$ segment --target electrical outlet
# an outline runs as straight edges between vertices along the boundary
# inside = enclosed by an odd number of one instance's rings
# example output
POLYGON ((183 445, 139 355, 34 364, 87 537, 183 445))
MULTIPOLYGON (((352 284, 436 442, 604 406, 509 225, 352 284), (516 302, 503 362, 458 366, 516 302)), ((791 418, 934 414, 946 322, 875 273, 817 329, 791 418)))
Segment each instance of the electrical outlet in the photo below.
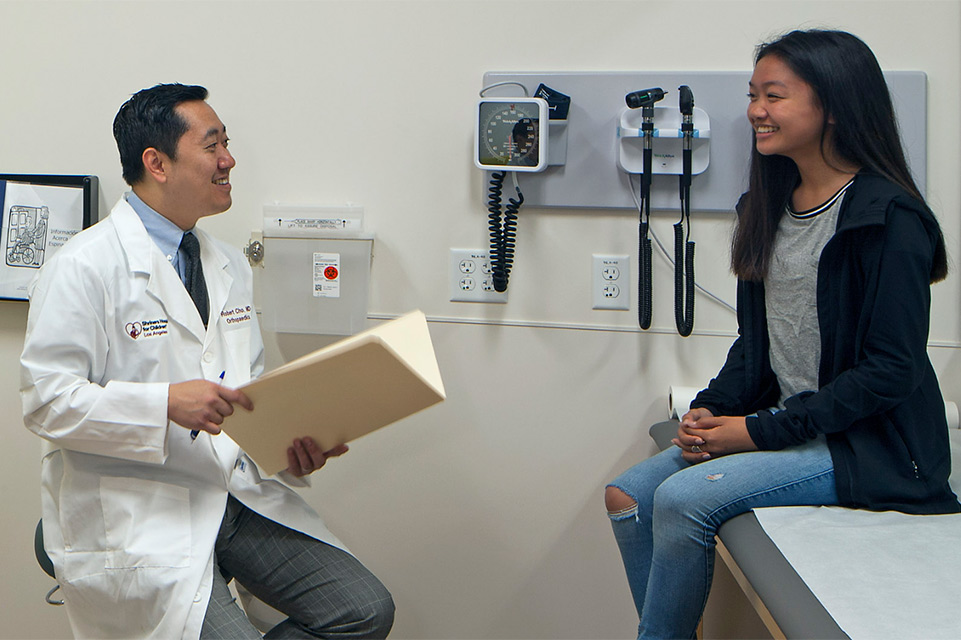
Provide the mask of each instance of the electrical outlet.
POLYGON ((592 254, 592 308, 596 310, 630 310, 630 268, 629 255, 604 255, 592 254))
POLYGON ((450 301, 455 302, 470 302, 507 303, 507 292, 499 293, 494 290, 490 260, 487 252, 483 250, 450 248, 449 279, 450 301))

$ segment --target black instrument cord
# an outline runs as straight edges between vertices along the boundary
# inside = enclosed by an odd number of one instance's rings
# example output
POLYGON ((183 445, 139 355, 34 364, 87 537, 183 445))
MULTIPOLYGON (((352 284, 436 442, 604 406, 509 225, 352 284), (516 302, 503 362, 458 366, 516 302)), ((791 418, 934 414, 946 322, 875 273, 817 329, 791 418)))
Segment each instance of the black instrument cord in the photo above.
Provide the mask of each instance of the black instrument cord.
POLYGON ((694 243, 690 240, 691 230, 690 222, 692 169, 692 145, 694 134, 694 124, 693 120, 694 102, 693 91, 686 85, 682 85, 678 88, 679 96, 679 110, 681 114, 682 156, 682 170, 679 180, 679 192, 681 212, 680 220, 674 225, 675 241, 675 322, 678 333, 683 337, 689 336, 693 330, 694 318, 695 285, 694 266, 694 243), (685 222, 687 226, 687 237, 685 238, 685 222))
POLYGON ((517 198, 508 198, 507 206, 503 206, 503 185, 507 171, 492 172, 488 190, 489 196, 488 202, 490 242, 490 256, 494 291, 501 293, 507 291, 514 253, 518 212, 525 200, 517 182, 516 172, 511 172, 517 198))
POLYGON ((654 128, 653 123, 653 106, 645 106, 642 113, 643 117, 642 130, 644 134, 643 165, 639 191, 639 243, 638 306, 638 321, 640 328, 646 330, 650 328, 652 323, 652 244, 649 236, 650 226, 650 196, 653 167, 652 141, 654 128))
MULTIPOLYGON (((709 290, 703 287, 695 281, 695 289, 705 296, 709 298, 733 314, 736 314, 736 307, 709 290)), ((667 250, 655 232, 654 226, 649 229, 650 238, 658 248, 660 253, 673 270, 674 263, 673 252, 667 250)), ((636 207, 640 207, 639 202, 638 192, 635 188, 634 181, 634 177, 640 174, 629 174, 629 191, 636 207)))
POLYGON ((649 329, 652 322, 652 243, 649 235, 650 231, 650 197, 644 195, 641 191, 639 212, 639 247, 638 308, 638 322, 641 329, 649 329))
POLYGON ((674 226, 675 243, 674 248, 675 260, 675 322, 679 335, 686 338, 692 333, 694 322, 695 278, 694 269, 694 256, 695 244, 690 239, 691 226, 690 221, 690 184, 684 185, 684 176, 681 176, 681 218, 674 226), (687 234, 685 239, 685 222, 687 226, 687 234))

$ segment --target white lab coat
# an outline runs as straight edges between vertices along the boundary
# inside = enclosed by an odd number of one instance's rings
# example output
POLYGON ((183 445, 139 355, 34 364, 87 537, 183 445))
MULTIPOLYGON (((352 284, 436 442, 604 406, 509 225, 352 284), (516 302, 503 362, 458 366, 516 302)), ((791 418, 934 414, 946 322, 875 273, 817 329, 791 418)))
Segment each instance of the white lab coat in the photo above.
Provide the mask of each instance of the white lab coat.
POLYGON ((125 199, 121 199, 107 218, 73 238, 43 267, 32 289, 27 332, 21 363, 21 394, 26 427, 46 440, 42 468, 42 502, 45 546, 54 563, 74 634, 78 637, 121 638, 198 638, 211 591, 213 550, 228 492, 262 515, 343 549, 313 510, 277 476, 266 477, 227 435, 211 436, 203 431, 192 443, 188 430, 167 421, 167 384, 199 378, 217 381, 224 371, 224 385, 236 387, 262 372, 263 346, 253 306, 250 269, 241 252, 199 231, 212 318, 206 331, 183 284, 125 199))

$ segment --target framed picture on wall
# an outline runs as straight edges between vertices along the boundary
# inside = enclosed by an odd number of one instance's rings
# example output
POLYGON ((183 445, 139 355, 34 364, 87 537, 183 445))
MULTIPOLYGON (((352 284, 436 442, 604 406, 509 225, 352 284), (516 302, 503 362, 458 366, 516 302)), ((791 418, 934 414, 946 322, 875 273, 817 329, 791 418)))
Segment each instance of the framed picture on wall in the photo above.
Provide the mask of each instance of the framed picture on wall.
POLYGON ((0 174, 0 246, 4 252, 0 263, 0 300, 26 300, 28 286, 39 269, 74 234, 98 221, 98 177, 90 175, 54 175, 0 174))

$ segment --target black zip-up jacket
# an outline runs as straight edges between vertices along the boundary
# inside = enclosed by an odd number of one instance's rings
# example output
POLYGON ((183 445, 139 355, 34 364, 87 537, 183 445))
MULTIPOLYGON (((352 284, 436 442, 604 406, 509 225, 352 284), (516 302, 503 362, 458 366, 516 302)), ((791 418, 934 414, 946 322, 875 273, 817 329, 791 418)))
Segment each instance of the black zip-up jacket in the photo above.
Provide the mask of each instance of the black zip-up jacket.
POLYGON ((960 512, 961 506, 948 484, 950 453, 943 398, 926 350, 930 315, 930 280, 935 249, 941 235, 931 211, 906 192, 878 175, 860 173, 844 197, 835 233, 821 253, 818 270, 817 305, 821 347, 818 392, 804 392, 786 400, 783 412, 765 411, 778 403, 780 391, 770 364, 763 282, 738 281, 737 295, 739 333, 718 376, 695 399, 691 407, 704 407, 716 415, 743 416, 758 413, 745 421, 751 437, 760 450, 778 450, 825 434, 833 461, 838 496, 842 505, 877 510, 894 510, 918 514, 960 512))

